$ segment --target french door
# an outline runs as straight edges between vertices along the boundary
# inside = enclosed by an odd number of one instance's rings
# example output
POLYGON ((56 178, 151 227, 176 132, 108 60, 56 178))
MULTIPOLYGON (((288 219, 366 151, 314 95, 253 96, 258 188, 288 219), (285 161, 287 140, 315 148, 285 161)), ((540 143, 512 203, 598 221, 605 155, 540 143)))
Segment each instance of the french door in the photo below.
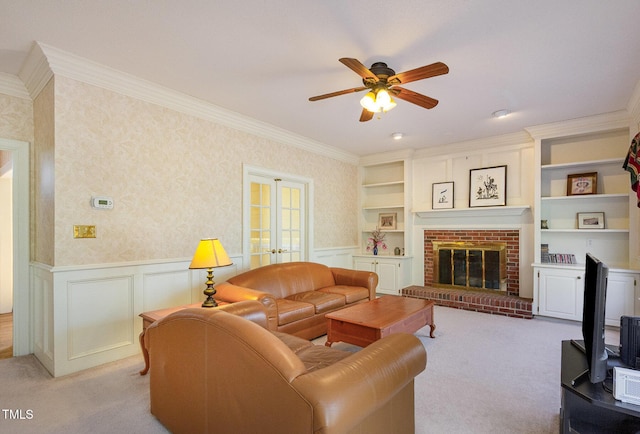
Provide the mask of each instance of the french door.
POLYGON ((302 261, 307 259, 308 241, 308 230, 307 207, 309 190, 307 182, 271 174, 249 173, 245 176, 245 216, 249 217, 245 221, 245 234, 248 230, 248 237, 245 237, 245 248, 249 257, 249 265, 251 269, 275 263, 302 261))

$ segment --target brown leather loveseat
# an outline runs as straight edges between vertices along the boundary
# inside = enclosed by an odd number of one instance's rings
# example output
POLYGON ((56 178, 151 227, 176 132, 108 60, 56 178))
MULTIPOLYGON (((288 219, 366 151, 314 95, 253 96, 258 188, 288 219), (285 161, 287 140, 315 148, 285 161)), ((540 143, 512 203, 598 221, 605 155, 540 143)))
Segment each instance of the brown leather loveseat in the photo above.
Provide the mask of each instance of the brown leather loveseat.
POLYGON ((377 273, 330 267, 313 262, 293 262, 268 265, 239 274, 216 286, 215 299, 232 303, 245 300, 258 300, 267 308, 268 329, 295 335, 307 339, 313 339, 327 333, 327 320, 323 317, 327 313, 354 304, 375 299, 375 292, 378 282, 377 273))
POLYGON ((234 309, 235 315, 221 309, 184 309, 151 324, 145 336, 145 344, 151 357, 150 380, 151 413, 174 434, 189 433, 325 433, 411 433, 415 432, 414 378, 426 368, 426 352, 421 342, 414 335, 398 333, 385 337, 354 353, 314 344, 301 338, 265 329, 268 320, 264 308, 259 302, 242 302, 243 310, 234 309))

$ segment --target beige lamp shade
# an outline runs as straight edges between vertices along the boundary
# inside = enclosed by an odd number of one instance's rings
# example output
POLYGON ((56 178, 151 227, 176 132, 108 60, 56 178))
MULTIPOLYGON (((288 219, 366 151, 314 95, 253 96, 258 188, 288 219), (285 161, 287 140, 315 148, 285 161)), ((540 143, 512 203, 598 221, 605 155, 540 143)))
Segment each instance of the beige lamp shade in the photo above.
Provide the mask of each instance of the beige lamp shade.
POLYGON ((189 268, 192 269, 203 269, 219 267, 230 265, 233 264, 218 238, 210 238, 208 239, 202 239, 199 244, 196 250, 189 268))

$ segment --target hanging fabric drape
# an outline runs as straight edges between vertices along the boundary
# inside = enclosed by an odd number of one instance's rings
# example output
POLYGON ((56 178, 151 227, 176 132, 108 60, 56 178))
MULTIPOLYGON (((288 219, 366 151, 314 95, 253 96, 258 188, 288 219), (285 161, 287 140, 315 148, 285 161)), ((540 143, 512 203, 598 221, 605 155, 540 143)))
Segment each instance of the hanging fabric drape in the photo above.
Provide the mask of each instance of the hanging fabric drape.
POLYGON ((636 193, 637 199, 637 206, 640 207, 640 191, 639 180, 638 175, 640 171, 640 162, 638 159, 638 149, 640 142, 640 133, 638 133, 633 139, 623 166, 623 169, 627 170, 630 174, 631 188, 636 193))

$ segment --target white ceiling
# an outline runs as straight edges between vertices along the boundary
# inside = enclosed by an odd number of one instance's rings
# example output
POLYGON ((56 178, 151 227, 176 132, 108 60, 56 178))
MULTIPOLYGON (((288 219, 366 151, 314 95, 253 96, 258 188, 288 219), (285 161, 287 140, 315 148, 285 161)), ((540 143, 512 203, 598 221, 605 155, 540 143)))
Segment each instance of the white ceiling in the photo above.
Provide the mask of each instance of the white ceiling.
POLYGON ((625 109, 640 78, 640 0, 386 0, 121 0, 99 1, 75 0, 0 0, 0 71, 17 76, 34 40, 184 93, 356 155, 364 155, 403 148, 421 148, 523 131, 524 127, 625 109), (401 100, 393 111, 365 123, 359 123, 361 92, 310 103, 308 97, 362 85, 359 76, 337 61, 342 57, 355 57, 367 66, 382 60, 398 73, 441 60, 451 68, 449 74, 407 84, 406 88, 438 99, 440 104, 430 111, 401 100), (491 112, 504 108, 514 112, 505 119, 492 118, 491 112), (398 143, 391 139, 392 132, 404 132, 405 138, 398 143))

